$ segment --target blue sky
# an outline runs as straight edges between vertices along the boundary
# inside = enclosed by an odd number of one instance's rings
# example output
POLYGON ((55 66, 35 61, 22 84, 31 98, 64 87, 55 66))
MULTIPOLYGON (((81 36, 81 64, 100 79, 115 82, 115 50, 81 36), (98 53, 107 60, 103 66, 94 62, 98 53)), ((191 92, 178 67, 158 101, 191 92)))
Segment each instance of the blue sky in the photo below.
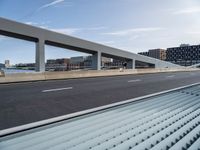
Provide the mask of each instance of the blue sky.
MULTIPOLYGON (((111 46, 119 48, 136 53, 142 51, 146 51, 153 48, 164 48, 178 46, 182 43, 196 44, 200 44, 200 21, 199 17, 200 13, 200 0, 133 0, 0 0, 0 17, 6 18, 32 25, 67 34, 89 40, 111 46)), ((22 62, 34 62, 35 55, 34 50, 35 45, 32 43, 12 39, 0 36, 0 62, 4 62, 5 59, 10 59, 12 64, 22 62)), ((46 59, 51 58, 71 57, 72 56, 81 55, 80 53, 72 52, 62 49, 58 49, 48 46, 46 49, 46 59)))

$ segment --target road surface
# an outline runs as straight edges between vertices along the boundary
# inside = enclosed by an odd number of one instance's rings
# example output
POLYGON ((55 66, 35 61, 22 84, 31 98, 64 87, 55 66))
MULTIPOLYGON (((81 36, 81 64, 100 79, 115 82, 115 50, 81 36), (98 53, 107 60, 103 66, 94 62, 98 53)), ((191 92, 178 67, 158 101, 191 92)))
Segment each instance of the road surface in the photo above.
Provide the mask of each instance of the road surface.
POLYGON ((58 80, 45 81, 33 82, 19 83, 5 84, 0 84, 0 130, 4 129, 50 118, 96 107, 133 98, 150 94, 198 82, 200 82, 200 71, 193 72, 188 72, 166 73, 149 74, 141 75, 130 75, 109 77, 87 78, 78 79, 58 80))

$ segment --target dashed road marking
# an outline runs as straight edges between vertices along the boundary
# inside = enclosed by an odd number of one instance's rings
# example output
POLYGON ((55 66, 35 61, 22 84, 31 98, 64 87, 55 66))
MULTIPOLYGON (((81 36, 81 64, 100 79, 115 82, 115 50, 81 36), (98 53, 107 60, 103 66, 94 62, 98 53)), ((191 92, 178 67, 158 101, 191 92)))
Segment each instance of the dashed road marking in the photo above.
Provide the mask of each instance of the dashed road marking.
POLYGON ((41 91, 44 93, 47 92, 52 92, 66 90, 70 90, 74 88, 72 87, 68 87, 64 88, 62 88, 50 89, 41 91))
POLYGON ((166 76, 166 78, 172 78, 176 76, 174 75, 169 75, 171 76, 166 76))
POLYGON ((134 82, 138 82, 143 80, 140 79, 136 79, 134 80, 130 80, 128 81, 129 83, 134 82))

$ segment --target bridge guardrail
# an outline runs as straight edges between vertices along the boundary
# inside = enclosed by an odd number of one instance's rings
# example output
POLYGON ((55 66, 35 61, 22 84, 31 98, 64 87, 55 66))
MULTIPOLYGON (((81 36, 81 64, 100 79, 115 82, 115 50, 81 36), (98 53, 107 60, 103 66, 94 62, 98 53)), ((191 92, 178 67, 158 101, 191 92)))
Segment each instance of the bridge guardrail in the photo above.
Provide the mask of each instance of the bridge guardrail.
POLYGON ((166 69, 126 69, 122 71, 120 70, 99 70, 101 71, 96 70, 80 71, 81 72, 76 71, 60 72, 53 72, 35 73, 22 73, 12 74, 8 74, 3 77, 0 78, 0 83, 9 83, 16 82, 33 81, 52 80, 58 79, 62 79, 81 78, 95 77, 112 76, 122 75, 137 74, 143 74, 154 73, 169 72, 173 72, 192 71, 198 71, 199 69, 180 68, 178 69, 170 69, 164 68, 166 69))

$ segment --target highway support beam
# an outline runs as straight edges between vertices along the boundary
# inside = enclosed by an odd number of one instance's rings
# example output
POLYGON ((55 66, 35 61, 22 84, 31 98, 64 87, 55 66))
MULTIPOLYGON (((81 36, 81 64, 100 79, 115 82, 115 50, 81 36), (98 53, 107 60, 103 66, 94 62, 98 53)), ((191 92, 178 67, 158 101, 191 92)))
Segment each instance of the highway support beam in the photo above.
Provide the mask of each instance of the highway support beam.
POLYGON ((35 63, 36 61, 36 67, 35 65, 36 69, 35 67, 36 72, 45 72, 45 43, 43 39, 39 39, 36 43, 36 58, 34 59, 36 59, 35 63))
POLYGON ((98 51, 98 53, 97 51, 94 55, 93 53, 92 60, 92 69, 95 70, 101 70, 101 52, 98 51))
POLYGON ((135 69, 135 60, 133 58, 132 63, 132 69, 135 69))

